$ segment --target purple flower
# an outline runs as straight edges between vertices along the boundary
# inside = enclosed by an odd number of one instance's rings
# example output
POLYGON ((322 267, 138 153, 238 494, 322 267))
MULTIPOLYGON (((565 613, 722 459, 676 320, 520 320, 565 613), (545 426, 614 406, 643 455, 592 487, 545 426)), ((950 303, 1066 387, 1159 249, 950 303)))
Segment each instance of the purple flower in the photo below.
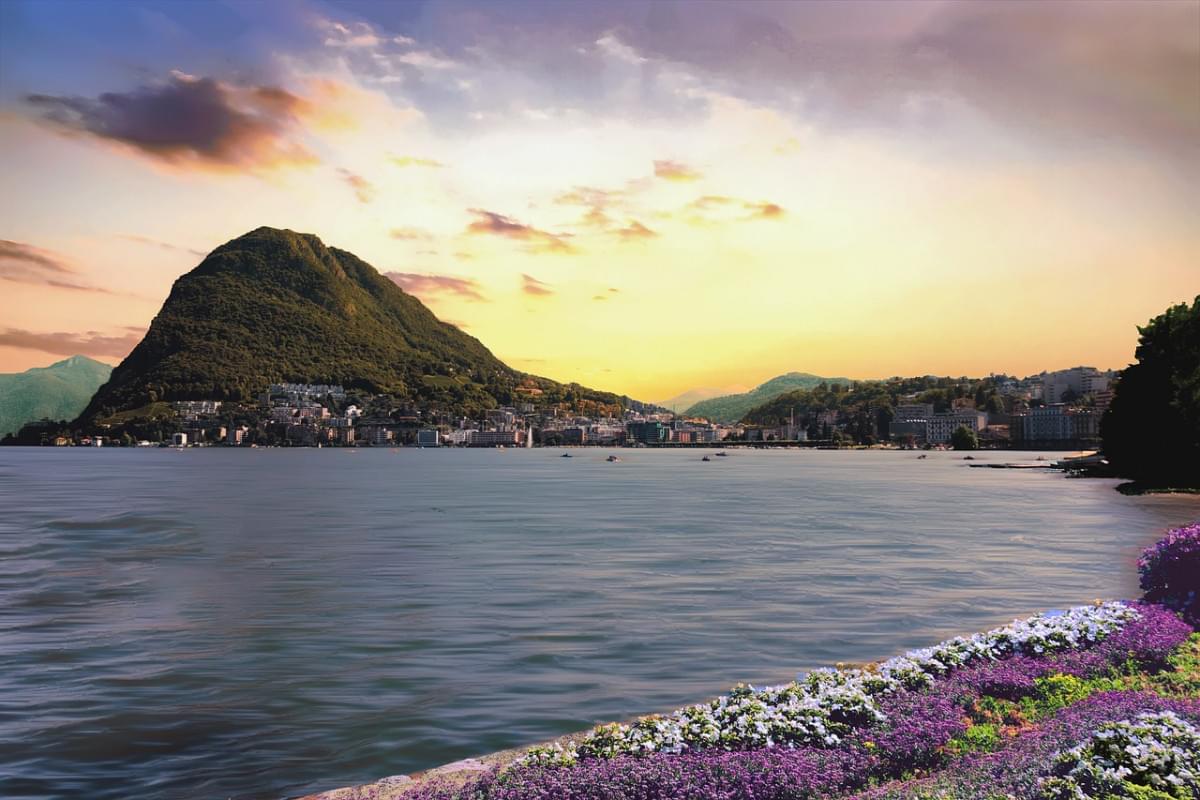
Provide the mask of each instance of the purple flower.
POLYGON ((1183 612, 1186 619, 1195 626, 1200 627, 1200 522, 1169 530, 1166 537, 1144 551, 1138 562, 1141 586, 1148 601, 1163 604, 1175 610, 1183 612))

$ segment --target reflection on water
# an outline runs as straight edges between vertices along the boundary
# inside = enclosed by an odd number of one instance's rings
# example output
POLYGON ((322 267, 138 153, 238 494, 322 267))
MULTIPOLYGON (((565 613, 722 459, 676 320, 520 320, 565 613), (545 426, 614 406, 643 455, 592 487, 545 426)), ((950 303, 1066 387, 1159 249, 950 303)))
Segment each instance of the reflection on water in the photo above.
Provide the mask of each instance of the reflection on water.
POLYGON ((614 465, 597 449, 560 460, 558 451, 319 450, 69 450, 4 448, 0 461, 0 797, 177 798, 276 797, 361 782, 581 729, 594 722, 671 708, 718 693, 737 681, 778 682, 812 666, 876 659, 1041 609, 1136 593, 1135 557, 1162 528, 1200 515, 1196 498, 1123 498, 1108 481, 1069 480, 1046 472, 970 469, 952 454, 732 451, 730 458, 701 462, 699 452, 626 451, 614 465))

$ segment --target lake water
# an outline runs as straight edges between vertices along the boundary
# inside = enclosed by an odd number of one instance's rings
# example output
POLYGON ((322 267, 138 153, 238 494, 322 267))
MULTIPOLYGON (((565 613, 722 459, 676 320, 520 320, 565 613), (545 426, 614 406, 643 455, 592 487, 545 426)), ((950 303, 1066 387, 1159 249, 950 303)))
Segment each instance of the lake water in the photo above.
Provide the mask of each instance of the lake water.
MULTIPOLYGON (((1040 610, 1136 593, 1135 557, 1166 526, 1200 517, 1196 498, 1124 498, 1109 481, 1069 480, 1055 473, 970 469, 953 453, 743 451, 703 464, 698 451, 621 451, 621 463, 605 463, 606 450, 576 450, 571 460, 554 451, 340 450, 71 450, 3 448, 0 452, 0 796, 71 798, 274 798, 363 782, 582 729, 593 723, 673 708, 717 694, 738 681, 781 682, 810 667, 876 659, 1040 610)), ((1033 459, 1033 454, 984 453, 979 460, 1033 459)))

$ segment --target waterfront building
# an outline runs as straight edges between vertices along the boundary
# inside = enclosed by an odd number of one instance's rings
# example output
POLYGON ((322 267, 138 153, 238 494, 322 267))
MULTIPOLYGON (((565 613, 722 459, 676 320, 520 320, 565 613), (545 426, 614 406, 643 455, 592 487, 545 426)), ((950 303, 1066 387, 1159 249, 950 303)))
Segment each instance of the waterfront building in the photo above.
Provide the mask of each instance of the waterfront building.
POLYGON ((659 420, 649 420, 638 422, 631 422, 626 427, 626 436, 627 442, 645 444, 660 444, 669 440, 670 429, 659 420))
POLYGON ((177 446, 186 446, 188 443, 188 438, 187 433, 177 432, 172 434, 172 445, 177 446))
POLYGON ((1043 446, 1059 447, 1092 445, 1098 442, 1100 420, 1103 412, 1092 409, 1070 407, 1065 404, 1055 404, 1026 410, 1011 417, 1010 435, 1014 444, 1028 446, 1043 446))
POLYGON ((522 431, 514 430, 507 431, 475 431, 468 442, 470 447, 517 447, 523 445, 525 438, 522 431))
POLYGON ((945 444, 949 443, 955 430, 960 427, 965 427, 977 434, 987 426, 987 414, 973 409, 960 409, 949 413, 934 414, 926 420, 926 430, 925 441, 931 444, 945 444))
POLYGON ((421 447, 438 447, 440 443, 438 431, 435 429, 420 429, 417 434, 417 445, 421 447))

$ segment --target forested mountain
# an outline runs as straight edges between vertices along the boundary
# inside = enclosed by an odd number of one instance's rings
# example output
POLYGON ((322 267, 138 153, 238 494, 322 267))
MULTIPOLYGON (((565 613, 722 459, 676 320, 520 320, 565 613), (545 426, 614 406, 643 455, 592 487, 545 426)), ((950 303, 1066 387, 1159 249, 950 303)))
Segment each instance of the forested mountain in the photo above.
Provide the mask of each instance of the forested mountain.
POLYGON ((26 423, 45 418, 56 420, 73 419, 82 411, 99 386, 107 380, 113 367, 82 355, 76 355, 42 368, 33 368, 21 373, 0 374, 0 437, 17 431, 26 423))
POLYGON ((390 396, 400 404, 467 414, 514 402, 628 405, 628 398, 524 374, 505 365, 476 339, 438 318, 419 301, 350 252, 325 246, 315 235, 262 227, 216 248, 194 269, 178 279, 143 340, 112 373, 79 418, 84 427, 122 412, 122 418, 160 401, 190 399, 252 401, 274 382, 336 383, 361 393, 390 396))

